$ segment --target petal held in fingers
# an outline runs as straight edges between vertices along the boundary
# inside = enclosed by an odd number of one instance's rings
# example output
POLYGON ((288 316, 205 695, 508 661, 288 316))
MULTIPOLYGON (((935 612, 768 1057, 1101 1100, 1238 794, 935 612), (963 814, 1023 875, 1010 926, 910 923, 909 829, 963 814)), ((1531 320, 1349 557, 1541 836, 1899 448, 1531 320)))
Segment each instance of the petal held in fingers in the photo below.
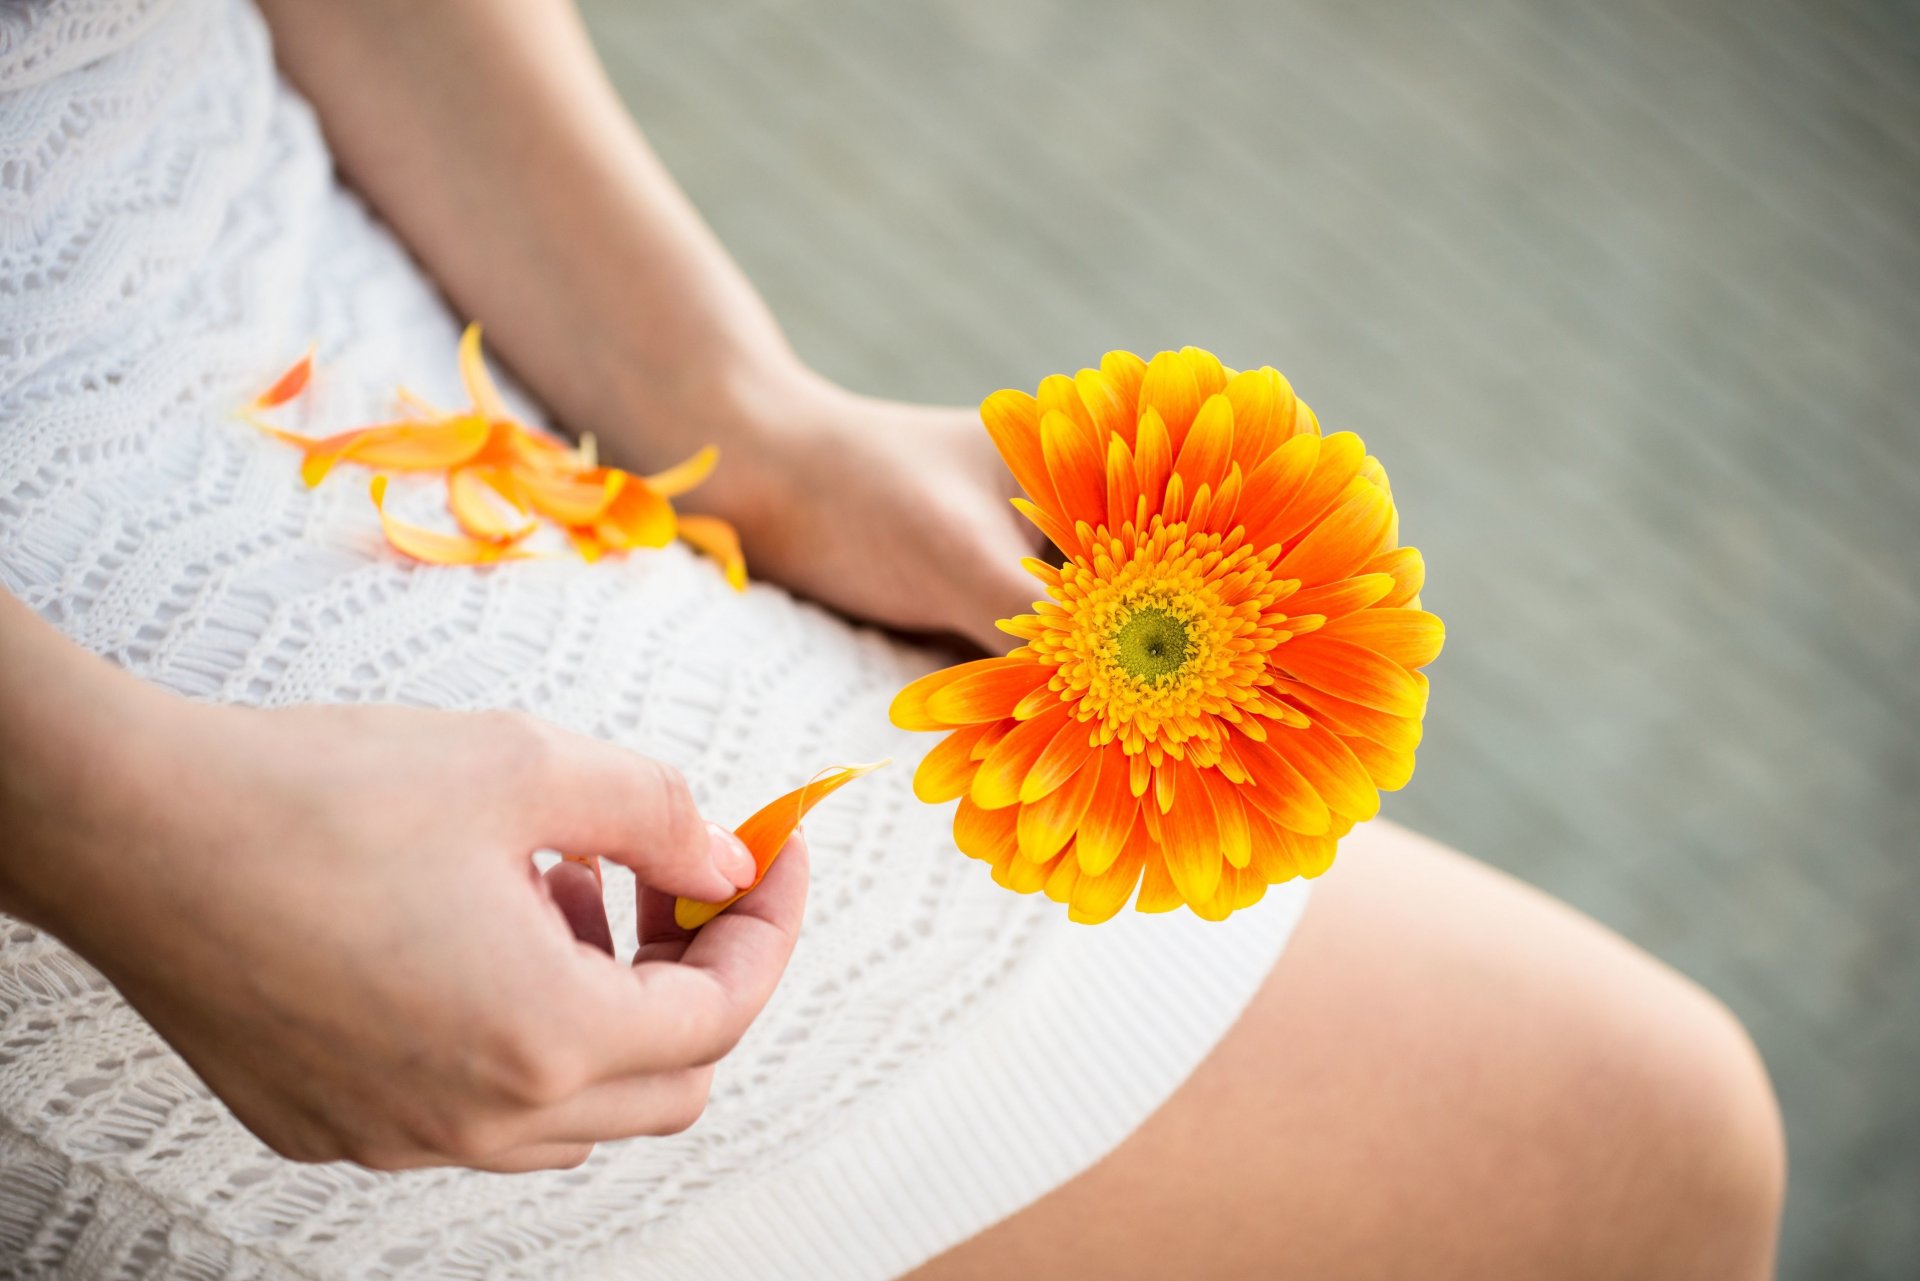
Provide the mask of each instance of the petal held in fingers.
POLYGON ((883 761, 872 764, 829 768, 806 784, 774 800, 743 822, 734 832, 754 856, 759 872, 753 885, 723 902, 713 903, 680 898, 675 906, 675 920, 683 929, 695 929, 713 919, 755 888, 764 878, 806 814, 821 800, 839 788, 887 763, 883 761))

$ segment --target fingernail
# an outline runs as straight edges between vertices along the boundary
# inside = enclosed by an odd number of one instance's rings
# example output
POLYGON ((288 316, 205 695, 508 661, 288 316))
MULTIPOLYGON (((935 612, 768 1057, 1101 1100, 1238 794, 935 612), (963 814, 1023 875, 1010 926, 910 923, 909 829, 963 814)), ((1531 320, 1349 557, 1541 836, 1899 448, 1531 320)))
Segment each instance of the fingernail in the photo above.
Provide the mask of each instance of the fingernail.
POLYGON ((710 856, 716 869, 737 889, 744 889, 753 884, 758 872, 757 865, 751 853, 738 837, 716 823, 707 822, 710 856))

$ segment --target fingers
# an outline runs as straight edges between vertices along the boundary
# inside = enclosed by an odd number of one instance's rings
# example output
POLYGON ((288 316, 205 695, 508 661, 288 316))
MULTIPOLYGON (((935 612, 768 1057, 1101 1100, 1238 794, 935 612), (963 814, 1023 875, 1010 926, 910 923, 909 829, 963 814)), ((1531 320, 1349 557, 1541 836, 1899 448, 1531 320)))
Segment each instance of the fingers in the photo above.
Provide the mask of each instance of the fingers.
POLYGON ((563 861, 548 870, 543 878, 547 892, 566 920, 576 939, 613 957, 614 951, 613 940, 598 878, 590 867, 577 862, 563 861))
POLYGON ((525 1116, 522 1132, 525 1145, 588 1144, 642 1136, 660 1137, 681 1133, 693 1125, 705 1110, 714 1070, 710 1065, 669 1072, 628 1077, 592 1085, 572 1099, 525 1116))
POLYGON ((808 865, 806 843, 796 835, 755 890, 686 940, 664 930, 657 916, 643 925, 642 954, 629 974, 612 967, 592 966, 590 998, 599 1004, 594 1024, 605 1035, 600 1080, 711 1063, 725 1055, 744 1033, 777 986, 799 933, 806 896, 808 865))
POLYGON ((593 1147, 590 1143, 553 1143, 533 1145, 516 1149, 469 1164, 468 1168, 494 1173, 509 1174, 548 1170, 560 1170, 576 1168, 584 1163, 592 1153, 593 1147))
POLYGON ((681 775, 669 766, 608 743, 527 722, 515 722, 529 727, 533 742, 526 748, 536 764, 522 772, 536 801, 538 830, 534 838, 567 854, 605 857, 631 868, 643 882, 673 893, 710 900, 727 898, 752 881, 756 869, 751 855, 730 832, 702 818, 681 775))

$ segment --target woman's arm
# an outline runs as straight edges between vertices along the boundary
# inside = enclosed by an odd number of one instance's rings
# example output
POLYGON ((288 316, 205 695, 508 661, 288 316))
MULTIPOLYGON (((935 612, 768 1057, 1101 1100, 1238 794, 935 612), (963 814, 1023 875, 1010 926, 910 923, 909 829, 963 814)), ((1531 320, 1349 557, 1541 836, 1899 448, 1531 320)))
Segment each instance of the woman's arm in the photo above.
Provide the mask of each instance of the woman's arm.
POLYGON ((722 899, 753 878, 753 858, 729 835, 702 822, 677 774, 645 758, 515 717, 376 707, 314 707, 267 711, 197 704, 164 693, 79 650, 0 591, 0 908, 55 933, 104 973, 253 1131, 283 1155, 312 1160, 347 1158, 387 1169, 449 1162, 507 1171, 578 1163, 595 1141, 685 1128, 703 1108, 711 1069, 768 999, 798 930, 805 890, 804 851, 789 850, 754 893, 691 939, 655 927, 635 968, 575 939, 607 936, 592 878, 576 863, 535 879, 529 855, 545 846, 629 864, 643 885, 642 924, 670 919, 658 892, 722 899))
MULTIPOLYGON (((573 5, 560 0, 273 0, 265 5, 283 69, 315 105, 341 171, 390 221, 460 311, 484 322, 489 343, 572 430, 593 432, 644 468, 675 461, 721 432, 731 439, 778 422, 777 408, 808 380, 764 305, 648 148, 603 74, 573 5)), ((730 465, 708 496, 735 517, 755 499, 738 485, 750 468, 730 465)))
POLYGON ((572 431, 593 431, 614 460, 649 470, 716 442, 724 455, 715 477, 687 500, 738 525, 755 571, 859 615, 902 627, 964 631, 987 645, 1000 643, 991 619, 1024 609, 1033 592, 1017 564, 1034 540, 1006 507, 1010 484, 972 415, 868 400, 828 384, 799 363, 767 309, 649 149, 608 82, 570 0, 264 0, 282 67, 314 104, 342 171, 396 229, 460 310, 484 323, 489 344, 572 431))

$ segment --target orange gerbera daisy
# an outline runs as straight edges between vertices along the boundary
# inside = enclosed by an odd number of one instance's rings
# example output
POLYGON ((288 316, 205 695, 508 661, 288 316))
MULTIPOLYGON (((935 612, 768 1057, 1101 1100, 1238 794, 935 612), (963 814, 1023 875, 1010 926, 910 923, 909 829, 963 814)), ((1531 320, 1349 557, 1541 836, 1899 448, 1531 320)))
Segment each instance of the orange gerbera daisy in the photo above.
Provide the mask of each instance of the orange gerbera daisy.
POLYGON ((1425 566, 1417 549, 1398 546, 1398 520, 1384 471, 1352 432, 1323 435, 1313 413, 1273 368, 1234 373, 1207 352, 1190 347, 1145 361, 1127 352, 1108 353, 1099 368, 1046 378, 1035 396, 1007 389, 988 397, 980 412, 993 441, 1028 497, 1013 501, 1065 555, 1062 566, 1026 561, 1050 597, 999 627, 1025 642, 1007 654, 938 671, 907 686, 892 703, 892 720, 904 729, 950 731, 915 773, 916 794, 931 803, 960 799, 953 832, 961 851, 991 864, 995 880, 1024 894, 1042 890, 1086 923, 1109 919, 1134 895, 1142 913, 1186 906, 1215 920, 1260 900, 1267 885, 1327 869, 1340 836, 1379 811, 1379 791, 1398 789, 1410 778, 1428 692, 1421 669, 1441 650, 1442 622, 1418 607, 1425 566))

